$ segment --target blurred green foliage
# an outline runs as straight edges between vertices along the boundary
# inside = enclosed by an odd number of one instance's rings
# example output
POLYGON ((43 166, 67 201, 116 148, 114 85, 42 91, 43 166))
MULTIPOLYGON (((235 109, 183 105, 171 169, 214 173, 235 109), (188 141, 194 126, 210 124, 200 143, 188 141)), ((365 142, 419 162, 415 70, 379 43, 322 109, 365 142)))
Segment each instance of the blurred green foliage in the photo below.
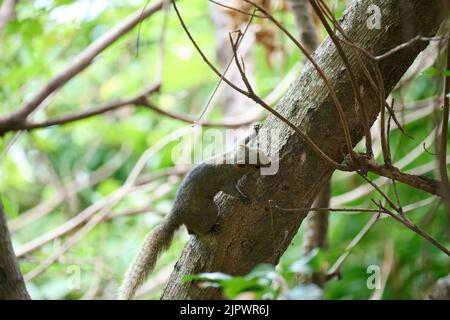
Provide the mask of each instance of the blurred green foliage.
MULTIPOLYGON (((121 187, 141 154, 170 133, 188 125, 143 109, 129 108, 63 126, 58 126, 16 135, 10 133, 0 139, 0 194, 10 222, 40 204, 53 201, 62 194, 64 200, 47 214, 13 232, 13 242, 16 248, 54 229, 83 210, 121 187), (81 183, 106 166, 115 156, 121 163, 104 179, 72 195, 64 188, 74 181, 81 183)), ((369 214, 332 214, 330 224, 330 250, 305 258, 300 258, 303 227, 283 256, 279 267, 261 266, 248 275, 234 278, 221 274, 208 274, 193 276, 186 280, 200 280, 222 288, 229 298, 236 298, 243 292, 253 291, 255 298, 278 298, 280 291, 272 286, 272 280, 282 277, 289 287, 289 298, 368 299, 373 292, 366 286, 368 265, 383 265, 386 244, 393 243, 394 259, 383 297, 405 299, 421 297, 439 277, 446 275, 450 269, 449 258, 415 234, 390 219, 380 220, 353 250, 342 268, 342 279, 329 281, 322 293, 317 287, 295 286, 294 277, 300 270, 314 271, 331 265, 370 218, 369 214)), ((18 2, 17 19, 9 24, 0 39, 0 58, 3 63, 0 73, 0 114, 5 115, 19 107, 88 45, 133 12, 142 8, 146 1, 92 0, 40 0, 18 2)), ((167 183, 171 184, 168 192, 156 197, 142 214, 124 215, 104 222, 93 230, 41 275, 26 284, 33 298, 43 299, 113 298, 125 271, 145 236, 162 218, 156 213, 169 211, 179 180, 163 178, 155 179, 150 189, 133 192, 114 207, 113 213, 140 208, 167 183)), ((49 102, 48 106, 34 115, 34 120, 42 120, 95 107, 102 103, 133 96, 153 83, 159 61, 159 38, 164 15, 160 11, 122 38, 101 54, 92 65, 62 88, 49 102)), ((198 116, 217 80, 190 44, 172 11, 168 21, 161 93, 150 98, 161 109, 198 116)), ((284 45, 285 62, 275 67, 268 66, 262 47, 256 47, 255 56, 257 85, 262 95, 269 93, 301 58, 293 45, 278 33, 284 45)), ((179 4, 188 26, 207 55, 215 60, 215 36, 209 16, 207 0, 190 0, 179 4)), ((405 126, 412 140, 395 129, 390 137, 396 160, 402 159, 416 148, 422 148, 421 143, 432 131, 439 116, 439 109, 405 126)), ((443 205, 438 206, 434 200, 408 214, 413 220, 449 248, 450 244, 449 216, 443 205)), ((413 80, 408 89, 395 95, 405 101, 414 101, 428 98, 441 93, 443 71, 439 63, 413 80)), ((178 258, 188 235, 183 231, 177 237, 169 251, 162 256, 149 283, 155 283, 145 298, 157 298, 164 284, 160 281, 178 258)), ((19 261, 24 275, 35 268, 60 247, 64 239, 57 239, 19 261)), ((338 197, 366 184, 359 177, 337 172, 333 181, 333 196, 338 197)), ((154 173, 173 166, 171 143, 149 159, 144 173, 154 173)), ((399 193, 403 206, 428 198, 426 194, 400 184, 399 193)), ((369 192, 341 205, 370 207, 372 198, 381 199, 375 192, 369 192)), ((404 169, 411 169, 435 162, 435 155, 423 151, 404 169)), ((287 12, 276 12, 289 30, 295 30, 292 17, 287 12)), ((220 120, 223 114, 216 108, 209 119, 220 120)), ((424 173, 432 178, 437 176, 434 167, 424 173)), ((434 152, 436 147, 432 140, 425 148, 434 152)), ((344 7, 343 1, 339 1, 339 14, 344 7)), ((393 196, 393 190, 386 185, 385 189, 393 196)))

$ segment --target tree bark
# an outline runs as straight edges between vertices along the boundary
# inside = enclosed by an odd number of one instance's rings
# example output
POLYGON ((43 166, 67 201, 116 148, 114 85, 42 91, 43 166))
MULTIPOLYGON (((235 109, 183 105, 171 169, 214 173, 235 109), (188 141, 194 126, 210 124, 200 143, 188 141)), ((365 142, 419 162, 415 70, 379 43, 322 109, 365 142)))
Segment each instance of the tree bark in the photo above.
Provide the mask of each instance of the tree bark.
POLYGON ((25 285, 22 275, 18 266, 16 258, 11 241, 10 234, 7 225, 6 219, 1 201, 0 202, 0 300, 29 300, 30 298, 25 285))
MULTIPOLYGON (((277 209, 274 205, 286 208, 309 208, 317 194, 330 177, 333 171, 329 164, 317 156, 297 135, 278 119, 270 115, 259 132, 260 139, 270 141, 271 134, 279 130, 279 140, 269 144, 265 152, 270 155, 279 154, 279 170, 276 175, 266 176, 251 174, 241 179, 242 189, 253 200, 249 208, 224 194, 215 197, 220 210, 221 233, 202 237, 192 237, 185 246, 183 253, 176 265, 161 299, 222 299, 219 290, 200 288, 195 282, 183 283, 182 279, 184 275, 218 271, 234 275, 246 274, 259 263, 277 263, 295 235, 307 212, 288 212, 277 209)), ((375 55, 380 55, 412 38, 411 34, 426 36, 433 36, 450 9, 448 0, 380 0, 366 1, 354 0, 344 14, 341 23, 348 36, 357 44, 375 55), (373 13, 368 7, 374 5, 381 9, 381 29, 369 29, 366 21, 373 13)), ((277 107, 279 111, 320 146, 325 153, 337 161, 342 161, 346 151, 343 131, 336 110, 324 83, 315 69, 308 62, 298 80, 294 82, 277 107)), ((328 38, 316 51, 314 56, 329 78, 338 95, 349 123, 353 144, 363 138, 363 124, 354 103, 355 99, 347 71, 332 42, 328 38)), ((390 55, 379 63, 386 91, 390 92, 418 55, 427 46, 426 42, 417 42, 390 55)), ((380 112, 376 94, 356 64, 353 56, 349 54, 363 97, 371 126, 380 112)), ((351 50, 345 45, 346 53, 351 50)))

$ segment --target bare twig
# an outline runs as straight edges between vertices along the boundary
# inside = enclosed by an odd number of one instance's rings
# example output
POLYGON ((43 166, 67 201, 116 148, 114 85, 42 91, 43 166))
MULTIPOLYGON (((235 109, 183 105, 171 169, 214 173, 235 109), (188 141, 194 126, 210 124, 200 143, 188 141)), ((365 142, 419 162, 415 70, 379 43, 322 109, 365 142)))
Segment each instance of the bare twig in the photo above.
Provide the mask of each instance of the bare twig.
MULTIPOLYGON (((0 128, 0 135, 7 132, 24 131, 30 131, 49 127, 57 125, 63 125, 82 120, 95 116, 110 112, 125 107, 143 107, 164 116, 166 116, 175 120, 191 124, 197 123, 197 119, 195 117, 164 110, 158 107, 148 100, 147 96, 158 91, 161 85, 157 84, 152 86, 148 89, 134 97, 127 99, 107 103, 96 108, 72 114, 62 116, 37 123, 33 122, 23 122, 11 124, 9 128, 0 128)), ((204 127, 233 128, 237 128, 254 123, 259 117, 253 117, 240 121, 236 121, 232 119, 219 122, 204 121, 198 122, 204 127)))
POLYGON ((80 173, 77 174, 78 178, 68 183, 65 187, 68 191, 67 195, 63 192, 58 192, 51 198, 38 204, 32 208, 27 210, 8 222, 11 231, 14 232, 45 216, 51 212, 63 202, 66 196, 72 196, 88 188, 97 184, 116 172, 121 167, 128 157, 131 151, 124 145, 116 155, 96 170, 87 175, 80 173))
POLYGON ((369 122, 366 110, 364 103, 355 74, 346 53, 343 49, 338 38, 333 29, 331 29, 325 17, 321 8, 316 0, 310 0, 310 3, 314 10, 317 16, 318 16, 334 44, 345 66, 349 76, 352 86, 355 97, 358 104, 358 109, 361 115, 361 120, 364 130, 366 142, 366 151, 370 158, 373 154, 372 149, 372 141, 370 131, 369 122))
POLYGON ((266 19, 267 18, 263 15, 258 15, 253 12, 254 13, 250 13, 245 11, 238 8, 233 7, 222 3, 214 0, 207 0, 210 2, 214 4, 232 11, 239 12, 240 14, 252 17, 254 17, 262 19, 266 19))
POLYGON ((424 176, 409 174, 401 171, 397 168, 393 166, 389 166, 383 165, 378 164, 373 161, 366 161, 362 167, 366 166, 369 171, 390 179, 394 179, 399 182, 434 195, 442 196, 442 194, 440 186, 440 182, 431 178, 424 176))
MULTIPOLYGON (((58 118, 47 120, 39 123, 27 122, 26 121, 17 123, 13 123, 10 128, 1 128, 2 132, 20 131, 25 130, 30 131, 35 129, 44 128, 57 125, 62 125, 85 119, 94 116, 113 111, 122 107, 136 105, 134 106, 141 105, 140 101, 141 102, 146 101, 146 97, 151 94, 157 92, 160 88, 160 84, 155 84, 146 90, 142 93, 130 99, 108 103, 95 109, 84 111, 78 113, 62 116, 58 118)), ((153 111, 162 111, 155 107, 153 111)))
POLYGON ((343 39, 338 39, 350 46, 355 57, 360 67, 373 89, 378 93, 380 106, 380 110, 383 110, 383 105, 387 108, 394 120, 397 126, 405 135, 409 136, 400 124, 396 117, 394 112, 385 101, 385 95, 384 84, 382 80, 381 73, 378 62, 374 56, 371 53, 355 44, 348 36, 334 16, 334 15, 323 0, 319 0, 319 4, 322 9, 324 13, 343 37, 343 39), (373 64, 375 75, 377 82, 375 82, 370 73, 366 65, 362 60, 360 55, 358 51, 360 51, 373 61, 373 64))
MULTIPOLYGON (((150 158, 157 152, 173 140, 177 136, 167 136, 156 144, 145 151, 138 160, 130 173, 122 187, 115 191, 99 209, 94 210, 88 219, 90 219, 83 226, 67 239, 65 243, 53 254, 47 258, 36 268, 26 274, 24 278, 29 281, 44 272, 50 265, 56 261, 66 252, 75 245, 89 232, 108 217, 112 208, 120 201, 131 191, 136 188, 135 185, 138 177, 150 158)), ((179 133, 178 136, 182 136, 179 133)))
POLYGON ((400 45, 399 45, 385 53, 374 57, 377 60, 381 60, 385 59, 394 54, 408 47, 417 42, 442 41, 441 40, 445 38, 447 39, 450 37, 424 37, 420 35, 417 35, 417 36, 406 42, 400 45))
POLYGON ((0 119, 0 133, 6 127, 22 122, 46 99, 91 64, 95 57, 96 57, 119 38, 134 28, 137 24, 162 8, 163 0, 160 0, 143 11, 139 10, 130 16, 123 22, 94 42, 83 51, 64 69, 39 90, 34 96, 17 110, 4 118, 0 119))
POLYGON ((170 8, 170 1, 172 0, 163 0, 163 8, 164 14, 159 40, 159 60, 157 64, 157 68, 156 75, 154 82, 157 83, 162 83, 163 79, 164 68, 165 60, 166 38, 167 28, 168 24, 168 20, 170 8))
POLYGON ((408 220, 405 216, 401 216, 394 213, 388 209, 380 203, 376 203, 382 211, 382 212, 387 214, 393 218, 395 220, 399 222, 425 239, 435 246, 437 248, 443 252, 448 256, 450 256, 450 250, 449 250, 443 245, 426 232, 413 223, 408 220))
POLYGON ((348 245, 345 250, 345 252, 341 255, 327 272, 327 277, 330 279, 340 275, 340 270, 343 264, 347 258, 350 254, 352 249, 358 244, 374 225, 379 219, 379 210, 377 210, 378 213, 374 213, 372 217, 355 237, 348 245))
MULTIPOLYGON (((269 20, 273 23, 295 44, 305 56, 312 64, 324 82, 327 88, 338 112, 339 117, 343 130, 348 152, 352 159, 354 158, 355 154, 353 150, 353 145, 347 120, 341 104, 338 98, 335 90, 331 84, 324 71, 318 64, 312 56, 296 38, 276 19, 263 7, 256 3, 252 1, 248 0, 242 0, 252 5, 265 15, 269 20)), ((344 171, 344 168, 340 169, 344 171)))
MULTIPOLYGON (((286 118, 268 105, 258 96, 251 90, 250 92, 242 89, 237 86, 224 76, 209 60, 193 38, 184 21, 179 11, 175 2, 173 2, 173 5, 179 20, 183 29, 194 46, 205 62, 212 70, 212 71, 231 87, 240 93, 248 97, 253 100, 286 124, 304 140, 313 150, 316 154, 329 163, 333 167, 337 169, 343 170, 347 170, 348 167, 338 163, 330 158, 307 136, 298 128, 286 118)), ((240 66, 239 58, 234 61, 240 66)), ((241 74, 241 76, 245 77, 245 74, 241 74)), ((266 12, 262 12, 266 15, 267 16, 266 12)))

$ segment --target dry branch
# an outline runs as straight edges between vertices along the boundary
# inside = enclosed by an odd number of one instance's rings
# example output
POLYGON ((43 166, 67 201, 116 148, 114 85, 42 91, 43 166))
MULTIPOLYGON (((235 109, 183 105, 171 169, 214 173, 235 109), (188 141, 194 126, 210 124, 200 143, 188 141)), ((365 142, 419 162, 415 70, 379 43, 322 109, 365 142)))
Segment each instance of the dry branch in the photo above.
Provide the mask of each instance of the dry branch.
POLYGON ((46 84, 29 100, 22 105, 19 109, 0 119, 0 136, 26 120, 27 117, 44 101, 52 94, 89 66, 97 56, 122 36, 134 28, 140 22, 161 9, 163 5, 163 1, 161 0, 142 10, 138 10, 124 21, 104 35, 95 41, 84 50, 68 65, 58 74, 54 77, 46 84))

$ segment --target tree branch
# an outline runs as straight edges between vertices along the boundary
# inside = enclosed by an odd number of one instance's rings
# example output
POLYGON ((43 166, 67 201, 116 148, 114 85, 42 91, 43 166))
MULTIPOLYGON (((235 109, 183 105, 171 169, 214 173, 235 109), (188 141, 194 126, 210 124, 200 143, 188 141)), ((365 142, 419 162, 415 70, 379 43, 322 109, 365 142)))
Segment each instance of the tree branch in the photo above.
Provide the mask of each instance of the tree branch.
POLYGON ((163 0, 160 0, 143 10, 139 10, 130 16, 123 22, 95 41, 77 56, 73 60, 69 65, 53 78, 45 85, 28 101, 22 105, 19 109, 8 115, 0 120, 0 136, 4 127, 8 128, 25 121, 28 116, 48 97, 89 66, 98 55, 118 39, 131 30, 140 22, 161 9, 163 5, 163 0))

